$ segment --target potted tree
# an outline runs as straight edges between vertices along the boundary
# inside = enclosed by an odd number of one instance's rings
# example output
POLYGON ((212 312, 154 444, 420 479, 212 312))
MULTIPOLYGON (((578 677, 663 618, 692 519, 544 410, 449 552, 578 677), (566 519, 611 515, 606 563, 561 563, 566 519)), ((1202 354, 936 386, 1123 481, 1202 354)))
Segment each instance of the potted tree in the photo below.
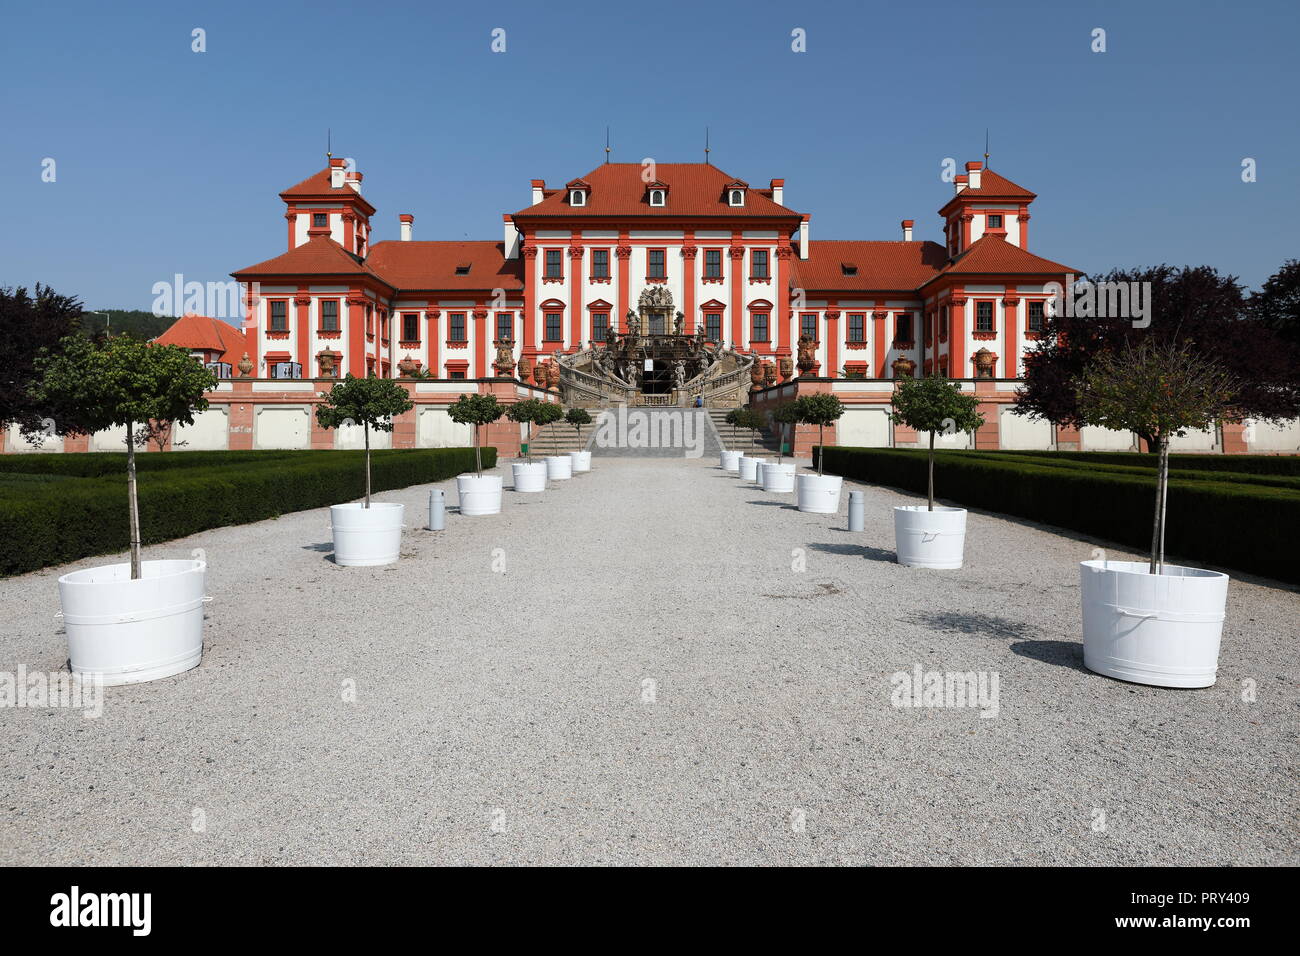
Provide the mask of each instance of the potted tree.
MULTIPOLYGON (((573 460, 568 454, 545 456, 546 474, 548 479, 557 480, 566 480, 571 478, 573 474, 573 460)), ((539 400, 535 422, 541 428, 564 419, 564 408, 557 402, 548 402, 539 400)))
MULTIPOLYGON (((739 450, 731 450, 723 447, 720 454, 720 467, 725 471, 739 474, 739 460, 744 453, 739 450)), ((742 406, 729 410, 723 421, 732 426, 734 435, 734 429, 738 427, 744 427, 743 423, 745 419, 746 411, 742 406)))
POLYGON ((448 415, 454 423, 471 425, 473 430, 473 444, 475 455, 475 475, 465 474, 456 477, 460 514, 467 516, 480 516, 497 514, 501 511, 502 489, 502 478, 498 475, 484 475, 482 471, 479 431, 481 427, 499 420, 505 412, 495 395, 487 394, 462 394, 448 408, 448 415))
MULTIPOLYGON (((579 443, 582 444, 582 426, 592 424, 592 418, 586 409, 574 407, 565 412, 564 420, 575 428, 577 432, 579 443)), ((591 470, 591 452, 584 449, 569 453, 572 463, 573 472, 587 472, 591 470)))
POLYGON ((977 412, 978 400, 974 395, 964 394, 957 383, 935 376, 922 378, 905 378, 896 380, 891 421, 928 434, 927 506, 899 506, 894 508, 894 525, 897 562, 901 565, 937 569, 956 569, 962 567, 967 511, 961 508, 935 506, 934 487, 935 438, 937 433, 946 435, 973 431, 984 423, 984 417, 977 412))
POLYGON ((1081 562, 1081 593, 1085 666, 1097 673, 1136 683, 1177 688, 1207 687, 1215 684, 1229 579, 1224 573, 1164 563, 1164 548, 1170 438, 1192 429, 1204 429, 1235 416, 1229 407, 1240 384, 1212 359, 1179 343, 1158 344, 1148 341, 1099 356, 1078 378, 1076 391, 1081 417, 1088 424, 1146 434, 1158 456, 1150 556, 1147 562, 1092 560, 1081 562))
POLYGON ((844 406, 838 397, 829 393, 814 393, 799 397, 794 403, 795 409, 791 414, 795 416, 797 422, 817 425, 819 429, 819 450, 816 474, 802 473, 797 476, 797 488, 798 510, 805 512, 832 514, 837 512, 842 488, 842 476, 824 475, 824 427, 833 424, 844 414, 844 406))
MULTIPOLYGON (((512 463, 514 491, 524 493, 536 493, 544 491, 547 478, 547 467, 545 462, 533 460, 531 449, 532 445, 531 441, 525 441, 526 461, 512 463)), ((522 425, 536 424, 543 417, 542 406, 549 404, 534 398, 517 401, 506 409, 506 414, 509 419, 522 425)))
POLYGON ((55 350, 42 349, 34 361, 35 374, 30 392, 34 405, 53 421, 58 435, 83 434, 121 428, 126 454, 126 500, 130 542, 129 562, 90 568, 61 576, 58 583, 72 672, 111 685, 143 682, 173 675, 199 665, 202 652, 206 560, 192 558, 143 560, 135 451, 174 422, 193 425, 193 412, 208 408, 203 394, 217 385, 216 377, 180 347, 151 345, 127 336, 109 337, 97 345, 81 335, 65 337, 55 350))
POLYGON ((778 450, 777 463, 768 462, 762 469, 762 486, 764 491, 780 493, 794 492, 796 467, 794 463, 784 463, 785 440, 790 426, 798 422, 799 410, 797 403, 792 401, 781 405, 771 413, 772 420, 777 424, 778 442, 778 450))
POLYGON ((405 505, 397 502, 371 502, 371 429, 388 432, 393 430, 392 418, 411 409, 413 405, 406 390, 394 380, 376 377, 372 374, 363 378, 349 374, 322 395, 322 400, 316 410, 316 420, 323 428, 334 429, 346 424, 359 424, 363 429, 365 454, 365 489, 362 501, 331 505, 331 521, 335 563, 344 566, 372 566, 393 563, 399 559, 405 505))
POLYGON ((736 408, 728 413, 726 421, 734 426, 748 429, 750 434, 750 447, 747 453, 741 455, 738 460, 738 475, 744 481, 757 482, 759 466, 767 462, 766 456, 755 455, 756 433, 766 423, 761 415, 750 407, 736 408))

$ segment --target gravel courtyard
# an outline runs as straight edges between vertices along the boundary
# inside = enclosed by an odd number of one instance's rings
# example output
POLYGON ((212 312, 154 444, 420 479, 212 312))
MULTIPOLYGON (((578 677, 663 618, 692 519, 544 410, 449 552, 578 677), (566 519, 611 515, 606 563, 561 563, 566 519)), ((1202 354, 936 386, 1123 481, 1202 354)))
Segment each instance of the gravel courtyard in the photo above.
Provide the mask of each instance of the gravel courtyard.
MULTIPOLYGON (((1081 667, 1077 562, 1088 558, 1095 542, 982 513, 970 514, 964 570, 927 572, 894 564, 891 506, 917 499, 893 490, 847 483, 840 516, 801 515, 789 496, 764 493, 705 460, 594 458, 594 471, 530 496, 507 491, 500 516, 464 519, 449 508, 446 532, 422 531, 429 485, 377 496, 408 505, 403 559, 395 566, 349 570, 332 564, 327 509, 211 532, 145 550, 148 558, 207 551, 211 603, 201 667, 155 683, 109 688, 99 719, 65 708, 0 709, 0 864, 419 864, 423 863, 646 864, 1297 864, 1298 590, 1233 576, 1217 686, 1203 690, 1157 690, 1096 676, 1081 667), (998 710, 893 707, 893 673, 923 671, 989 672, 998 676, 998 710), (866 489, 866 533, 846 532, 847 491, 866 489)), ((0 582, 0 671, 54 671, 66 665, 55 578, 68 570, 111 562, 100 558, 0 582)))

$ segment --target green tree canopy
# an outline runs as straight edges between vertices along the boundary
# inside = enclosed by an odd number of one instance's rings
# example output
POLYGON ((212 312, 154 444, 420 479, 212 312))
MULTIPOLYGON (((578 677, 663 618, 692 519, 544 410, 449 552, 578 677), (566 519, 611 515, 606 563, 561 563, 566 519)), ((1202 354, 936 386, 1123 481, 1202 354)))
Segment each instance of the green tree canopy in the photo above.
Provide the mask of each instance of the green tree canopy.
POLYGON ((934 439, 936 433, 953 434, 960 432, 972 432, 984 424, 984 418, 977 410, 979 402, 973 394, 964 393, 956 382, 934 376, 922 378, 906 378, 897 380, 893 397, 890 417, 894 424, 902 424, 929 435, 928 470, 928 510, 934 510, 934 439))
POLYGON ((495 395, 487 394, 466 394, 462 393, 456 402, 447 407, 449 416, 454 423, 472 425, 476 464, 476 474, 481 477, 482 473, 479 433, 480 427, 499 420, 507 411, 499 402, 495 395))
POLYGON ((316 408, 316 419, 323 428, 334 429, 346 424, 362 425, 365 447, 365 484, 364 507, 369 508, 371 504, 371 488, 370 429, 390 432, 394 429, 393 417, 414 408, 406 390, 393 379, 380 378, 372 374, 363 378, 349 374, 322 395, 322 401, 316 408))
MULTIPOLYGON (((845 408, 840 399, 833 394, 821 392, 801 396, 792 403, 795 407, 794 413, 798 422, 817 425, 819 429, 819 448, 824 448, 824 427, 837 421, 844 414, 845 408)), ((819 453, 817 465, 818 476, 823 473, 823 455, 819 453)))

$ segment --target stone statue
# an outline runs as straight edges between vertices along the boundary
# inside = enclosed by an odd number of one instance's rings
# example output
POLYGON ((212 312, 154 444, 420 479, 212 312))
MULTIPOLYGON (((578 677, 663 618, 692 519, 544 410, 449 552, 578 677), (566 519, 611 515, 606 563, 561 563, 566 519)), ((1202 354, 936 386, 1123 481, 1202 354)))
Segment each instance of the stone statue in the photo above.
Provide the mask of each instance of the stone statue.
POLYGON ((816 343, 812 336, 803 333, 798 340, 798 359, 797 366, 801 372, 810 372, 816 364, 815 354, 816 350, 816 343))
POLYGON ((499 376, 507 377, 513 372, 515 363, 513 357, 513 342, 508 340, 500 340, 497 345, 497 354, 493 366, 499 376))
POLYGON ((684 315, 682 311, 677 311, 675 317, 673 325, 673 333, 676 337, 682 335, 684 327, 684 315))
POLYGON ((630 309, 627 314, 627 324, 629 335, 634 338, 638 337, 640 333, 640 320, 638 314, 630 309))
POLYGON ((612 348, 616 346, 617 342, 617 334, 615 329, 611 324, 607 329, 605 339, 607 347, 612 348))
POLYGON ((686 368, 686 364, 684 360, 678 359, 673 364, 673 378, 674 388, 680 389, 685 383, 687 379, 686 368))

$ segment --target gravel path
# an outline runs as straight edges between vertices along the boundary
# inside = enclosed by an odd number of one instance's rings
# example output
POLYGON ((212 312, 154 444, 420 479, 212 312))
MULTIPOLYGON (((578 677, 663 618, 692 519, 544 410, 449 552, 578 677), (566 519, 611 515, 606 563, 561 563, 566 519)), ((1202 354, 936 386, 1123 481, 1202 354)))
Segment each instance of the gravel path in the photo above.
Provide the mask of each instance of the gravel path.
MULTIPOLYGON (((330 559, 327 510, 305 512, 149 548, 152 558, 207 550, 211 594, 203 665, 151 684, 108 688, 102 717, 54 709, 0 709, 0 864, 413 863, 1297 864, 1296 779, 1298 592, 1266 582, 1233 581, 1218 686, 1177 692, 1120 683, 1082 670, 1076 565, 1093 543, 993 515, 971 514, 963 571, 923 571, 894 565, 890 507, 914 497, 867 485, 867 532, 849 535, 841 516, 807 515, 717 469, 715 460, 595 459, 596 471, 528 497, 507 491, 501 516, 470 519, 451 513, 441 534, 408 528, 402 561, 388 568, 340 569, 330 559), (998 716, 984 719, 979 709, 894 708, 891 674, 922 669, 997 673, 998 716), (1243 701, 1245 679, 1255 681, 1256 701, 1243 701)), ((67 654, 56 623, 58 574, 102 559, 0 581, 0 671, 59 669, 67 654)), ((423 525, 427 487, 377 496, 407 503, 407 525, 423 525)))

